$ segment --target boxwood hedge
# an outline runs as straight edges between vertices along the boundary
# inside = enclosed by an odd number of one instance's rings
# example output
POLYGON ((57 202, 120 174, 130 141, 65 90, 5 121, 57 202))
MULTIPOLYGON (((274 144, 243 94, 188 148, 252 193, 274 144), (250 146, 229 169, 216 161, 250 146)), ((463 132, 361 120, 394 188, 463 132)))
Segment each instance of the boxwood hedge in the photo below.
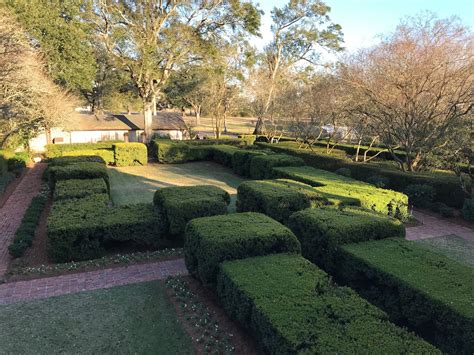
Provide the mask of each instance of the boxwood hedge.
POLYGON ((446 352, 458 354, 472 354, 474 350, 474 307, 472 302, 473 292, 473 269, 456 262, 442 255, 431 251, 416 243, 399 238, 380 240, 342 246, 337 261, 338 267, 333 270, 338 279, 350 285, 371 302, 383 308, 395 321, 408 326, 446 352))
POLYGON ((277 254, 273 255, 226 262, 222 264, 217 283, 217 292, 219 300, 228 314, 249 330, 258 343, 266 353, 277 354, 403 354, 409 353, 440 354, 438 350, 423 340, 389 322, 385 313, 363 299, 350 289, 333 284, 327 274, 305 259, 295 255, 277 254))
POLYGON ((215 186, 209 185, 201 185, 197 186, 184 186, 163 188, 156 191, 154 197, 154 205, 157 212, 161 217, 166 232, 173 236, 179 236, 183 234, 187 222, 194 218, 223 214, 227 213, 227 206, 230 202, 230 197, 227 192, 215 186))
POLYGON ((46 148, 45 156, 48 158, 52 158, 57 157, 64 156, 64 153, 73 151, 108 150, 113 152, 113 146, 114 142, 112 140, 111 142, 95 143, 83 143, 61 144, 47 144, 45 148, 46 148))
POLYGON ((216 145, 211 148, 210 147, 212 154, 212 160, 215 162, 224 166, 232 168, 233 156, 236 152, 240 151, 240 148, 234 146, 224 145, 216 145))
POLYGON ((280 222, 285 223, 291 214, 297 211, 308 208, 328 204, 328 200, 324 197, 311 186, 297 181, 282 179, 277 179, 273 180, 260 180, 243 182, 238 187, 237 201, 236 204, 238 212, 243 212, 250 211, 263 213, 271 217, 280 222))
POLYGON ((370 184, 323 170, 313 168, 308 166, 302 167, 282 167, 274 168, 275 174, 282 177, 292 179, 315 186, 317 190, 331 202, 336 205, 353 205, 360 206, 378 212, 399 218, 404 218, 408 216, 408 197, 402 193, 390 190, 378 188, 370 184))
POLYGON ((54 189, 56 182, 61 180, 78 179, 88 179, 103 178, 108 186, 109 177, 108 179, 107 168, 103 164, 94 162, 81 162, 79 163, 75 163, 62 166, 57 165, 48 167, 47 173, 51 188, 54 189))
POLYGON ((106 164, 105 160, 101 157, 96 155, 84 155, 82 156, 65 156, 52 158, 48 160, 48 166, 63 166, 72 164, 76 163, 91 162, 100 163, 104 165, 106 164))
POLYGON ((190 274, 198 278, 207 287, 214 287, 219 266, 222 261, 246 258, 252 256, 258 256, 281 252, 296 253, 301 253, 300 243, 289 229, 269 217, 262 214, 248 212, 250 213, 237 213, 226 215, 198 218, 189 222, 186 228, 185 249, 185 261, 190 274))
POLYGON ((308 209, 294 213, 288 221, 288 225, 301 242, 304 257, 328 270, 332 270, 338 265, 338 261, 335 255, 339 246, 346 244, 393 237, 405 237, 405 228, 399 220, 366 210, 354 208, 349 208, 342 210, 334 208, 326 207, 315 209, 308 209))
POLYGON ((108 192, 107 185, 103 178, 98 178, 94 179, 78 179, 62 180, 57 182, 55 187, 54 194, 54 201, 75 198, 81 198, 92 195, 97 194, 107 194, 108 192))
POLYGON ((193 145, 182 142, 176 142, 164 139, 156 139, 151 142, 150 145, 151 154, 161 163, 182 163, 190 161, 209 160, 211 157, 210 145, 193 145))
POLYGON ((282 154, 273 154, 269 155, 261 155, 255 156, 250 160, 250 164, 249 168, 250 176, 255 179, 268 179, 274 177, 274 173, 272 168, 276 167, 297 166, 301 166, 305 164, 301 158, 293 157, 288 155, 282 154))
POLYGON ((250 162, 253 157, 260 155, 265 155, 268 153, 253 149, 241 149, 233 153, 232 160, 232 167, 235 174, 246 177, 250 177, 250 162))
POLYGON ((63 157, 67 157, 96 156, 102 158, 105 163, 108 164, 114 164, 115 162, 114 151, 105 149, 99 149, 97 150, 81 150, 69 151, 63 152, 62 158, 63 157))
POLYGON ((145 144, 141 143, 117 143, 113 145, 115 165, 118 166, 122 166, 147 165, 148 157, 147 148, 145 144))

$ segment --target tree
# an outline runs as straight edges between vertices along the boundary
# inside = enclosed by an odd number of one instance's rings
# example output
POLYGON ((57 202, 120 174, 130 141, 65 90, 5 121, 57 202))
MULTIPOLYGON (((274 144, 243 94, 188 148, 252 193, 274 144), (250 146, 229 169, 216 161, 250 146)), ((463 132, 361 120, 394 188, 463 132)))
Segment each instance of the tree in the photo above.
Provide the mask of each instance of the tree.
POLYGON ((195 55, 197 50, 207 46, 214 37, 224 34, 227 30, 238 31, 247 31, 256 34, 260 23, 260 12, 250 3, 233 0, 202 0, 190 2, 182 0, 140 0, 130 1, 108 0, 97 0, 94 10, 96 29, 109 53, 113 56, 118 66, 128 72, 142 100, 145 126, 145 133, 147 138, 151 137, 151 124, 153 111, 156 106, 156 101, 173 70, 183 64, 199 60, 199 55, 195 55))
POLYGON ((266 46, 260 60, 259 81, 264 89, 258 92, 262 94, 256 97, 258 103, 256 112, 257 120, 254 134, 260 134, 273 100, 276 88, 280 79, 293 67, 299 63, 304 62, 316 65, 319 58, 318 49, 339 50, 342 39, 341 26, 331 23, 328 14, 331 8, 319 0, 292 0, 282 8, 274 8, 272 12, 273 23, 271 29, 273 37, 271 43, 266 46))
MULTIPOLYGON (((383 142, 387 144, 394 159, 403 170, 416 171, 425 165, 428 152, 435 153, 447 148, 458 126, 470 120, 465 120, 466 115, 472 119, 474 92, 473 88, 474 70, 474 52, 473 37, 469 30, 455 18, 440 20, 429 13, 415 18, 409 18, 401 23, 394 32, 382 39, 381 43, 373 48, 361 51, 342 66, 341 75, 344 81, 351 86, 351 93, 357 98, 352 101, 358 103, 354 108, 359 114, 369 117, 378 129, 383 142), (401 159, 394 151, 398 146, 406 152, 405 159, 401 159)), ((470 129, 465 125, 464 130, 470 129)))

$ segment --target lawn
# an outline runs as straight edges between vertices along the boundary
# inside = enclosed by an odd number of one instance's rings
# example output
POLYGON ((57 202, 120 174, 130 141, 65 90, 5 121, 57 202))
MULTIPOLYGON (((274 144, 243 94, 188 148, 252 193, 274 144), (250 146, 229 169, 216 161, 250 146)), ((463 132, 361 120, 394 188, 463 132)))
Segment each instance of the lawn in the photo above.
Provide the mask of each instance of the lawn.
POLYGON ((440 253, 445 255, 450 258, 469 266, 474 266, 474 242, 465 239, 455 235, 447 235, 449 236, 444 236, 419 240, 415 241, 425 247, 434 252, 440 253))
POLYGON ((141 203, 151 203, 156 190, 160 188, 172 186, 215 185, 227 191, 231 196, 231 201, 230 210, 235 209, 236 191, 237 186, 244 180, 236 175, 229 169, 220 165, 210 162, 191 162, 193 163, 175 164, 150 164, 146 166, 142 166, 115 168, 110 168, 109 173, 112 199, 115 205, 125 205, 141 203))
POLYGON ((145 354, 185 354, 194 353, 191 340, 181 327, 174 310, 165 293, 164 284, 158 281, 143 283, 85 292, 40 300, 0 306, 0 353, 45 354, 67 353, 100 354, 128 354, 132 353, 145 354))

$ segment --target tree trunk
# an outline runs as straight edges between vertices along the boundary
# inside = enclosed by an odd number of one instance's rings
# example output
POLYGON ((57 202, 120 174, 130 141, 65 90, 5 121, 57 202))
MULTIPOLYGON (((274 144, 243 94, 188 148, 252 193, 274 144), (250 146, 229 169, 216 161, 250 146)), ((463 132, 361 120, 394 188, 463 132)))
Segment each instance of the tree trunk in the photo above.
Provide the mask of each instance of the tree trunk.
POLYGON ((359 139, 357 146, 355 158, 355 161, 358 162, 359 154, 361 145, 362 139, 359 139))
POLYGON ((156 110, 157 104, 156 99, 156 95, 153 95, 152 102, 152 113, 154 117, 157 113, 157 108, 156 110))
POLYGON ((195 125, 198 126, 200 125, 201 111, 201 106, 199 105, 200 106, 196 106, 195 111, 195 125))
POLYGON ((148 102, 144 101, 143 104, 144 110, 143 108, 144 123, 145 143, 150 141, 153 132, 152 131, 152 123, 153 113, 152 102, 148 102))
POLYGON ((259 135, 263 134, 263 131, 264 121, 263 117, 258 117, 255 128, 253 132, 254 135, 259 135))

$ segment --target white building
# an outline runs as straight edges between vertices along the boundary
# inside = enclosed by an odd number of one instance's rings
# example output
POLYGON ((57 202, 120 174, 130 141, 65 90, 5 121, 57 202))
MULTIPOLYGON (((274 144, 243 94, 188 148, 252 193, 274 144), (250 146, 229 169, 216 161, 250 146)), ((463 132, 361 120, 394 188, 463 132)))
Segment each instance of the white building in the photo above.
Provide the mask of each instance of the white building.
MULTIPOLYGON (((116 114, 106 113, 99 115, 86 112, 77 112, 67 121, 62 123, 62 127, 54 127, 48 132, 43 132, 36 137, 30 140, 30 148, 34 151, 41 152, 45 150, 45 145, 51 143, 59 144, 70 143, 93 143, 101 141, 116 140, 120 140, 132 142, 142 142, 144 137, 144 120, 142 114, 116 114)), ((160 112, 153 116, 152 129, 155 135, 168 136, 172 139, 181 140, 186 129, 185 123, 180 112, 160 112)))

